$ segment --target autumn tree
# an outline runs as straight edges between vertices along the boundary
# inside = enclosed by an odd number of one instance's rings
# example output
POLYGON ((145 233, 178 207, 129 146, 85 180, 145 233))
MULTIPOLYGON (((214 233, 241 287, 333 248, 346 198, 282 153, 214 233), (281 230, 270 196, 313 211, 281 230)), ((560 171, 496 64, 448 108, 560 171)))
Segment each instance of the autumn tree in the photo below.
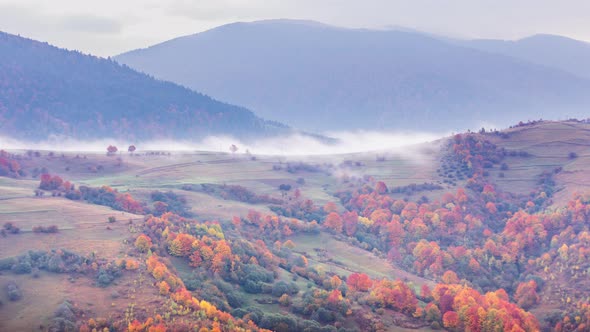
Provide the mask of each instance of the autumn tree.
POLYGON ((371 291, 369 298, 369 302, 378 306, 395 309, 408 314, 412 314, 416 311, 416 307, 418 302, 414 292, 403 282, 399 280, 393 281, 383 279, 375 283, 371 291))
POLYGON ((110 145, 107 148, 107 154, 110 155, 115 154, 118 150, 118 148, 116 146, 110 145))
POLYGON ((363 273, 353 273, 348 276, 348 277, 346 281, 347 285, 351 290, 356 291, 366 292, 367 291, 372 287, 373 283, 373 282, 369 277, 369 276, 363 273))
POLYGON ((375 190, 375 191, 381 195, 385 194, 389 192, 388 188, 384 182, 380 181, 376 183, 375 190))
POLYGON ((447 311, 443 316, 443 326, 446 328, 453 329, 458 328, 460 322, 459 317, 459 315, 454 311, 447 311))
POLYGON ((359 221, 359 217, 356 211, 351 211, 353 212, 347 212, 343 213, 342 217, 343 221, 343 227, 346 234, 347 235, 351 237, 354 236, 357 231, 357 226, 359 221))
POLYGON ((325 204, 323 208, 326 213, 336 212, 337 210, 337 205, 333 202, 330 201, 325 204))
POLYGON ((427 301, 431 299, 432 297, 432 292, 430 288, 427 284, 423 284, 421 287, 420 296, 421 297, 423 301, 427 301))
POLYGON ((135 242, 135 247, 139 250, 143 252, 147 252, 152 246, 152 241, 150 237, 144 234, 140 234, 137 238, 135 242))
POLYGON ((540 301, 539 297, 537 294, 537 283, 533 280, 528 281, 520 283, 517 288, 514 297, 516 301, 519 306, 525 309, 529 309, 540 301))
POLYGON ((283 294, 278 300, 281 305, 286 307, 290 305, 291 301, 290 296, 287 294, 283 294))
POLYGON ((325 227, 337 233, 341 233, 342 232, 343 224, 342 219, 339 214, 335 212, 330 212, 325 219, 324 223, 325 227))
POLYGON ((342 282, 342 280, 336 275, 334 275, 330 280, 330 285, 331 289, 337 289, 341 286, 342 282))
POLYGON ((39 187, 40 189, 49 190, 56 190, 60 188, 64 182, 62 178, 56 175, 54 176, 45 173, 41 175, 41 179, 39 187))
POLYGON ((162 295, 168 295, 170 291, 170 287, 168 283, 165 281, 161 281, 159 284, 158 289, 159 287, 159 293, 162 295))
POLYGON ((442 277, 442 281, 447 284, 455 284, 459 282, 459 279, 457 275, 454 271, 447 270, 443 275, 442 277))

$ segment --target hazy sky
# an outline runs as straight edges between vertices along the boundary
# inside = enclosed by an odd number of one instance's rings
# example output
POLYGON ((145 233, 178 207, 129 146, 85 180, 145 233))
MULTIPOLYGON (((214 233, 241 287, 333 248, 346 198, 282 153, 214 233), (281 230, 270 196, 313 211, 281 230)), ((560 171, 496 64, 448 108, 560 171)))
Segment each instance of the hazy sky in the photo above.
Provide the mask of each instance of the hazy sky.
POLYGON ((309 19, 340 26, 378 28, 390 26, 402 26, 439 34, 470 38, 491 38, 514 39, 538 33, 552 33, 590 41, 590 1, 584 0, 353 0, 115 0, 86 1, 82 0, 0 0, 0 30, 48 42, 55 45, 103 56, 115 55, 128 50, 147 46, 176 37, 206 30, 229 22, 279 18, 309 19))

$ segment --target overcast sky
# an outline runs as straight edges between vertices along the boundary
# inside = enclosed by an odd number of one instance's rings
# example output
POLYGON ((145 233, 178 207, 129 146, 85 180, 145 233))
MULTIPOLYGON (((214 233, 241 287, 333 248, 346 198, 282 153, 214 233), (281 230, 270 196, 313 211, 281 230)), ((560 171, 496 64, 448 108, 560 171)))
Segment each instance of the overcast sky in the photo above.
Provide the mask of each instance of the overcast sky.
POLYGON ((314 20, 345 27, 381 28, 391 26, 401 26, 438 34, 469 38, 491 38, 514 39, 538 33, 550 33, 590 41, 590 1, 586 0, 393 0, 104 0, 97 1, 70 0, 0 0, 0 30, 48 42, 58 46, 103 56, 115 55, 132 49, 144 47, 180 36, 200 32, 226 23, 264 19, 289 18, 314 20))

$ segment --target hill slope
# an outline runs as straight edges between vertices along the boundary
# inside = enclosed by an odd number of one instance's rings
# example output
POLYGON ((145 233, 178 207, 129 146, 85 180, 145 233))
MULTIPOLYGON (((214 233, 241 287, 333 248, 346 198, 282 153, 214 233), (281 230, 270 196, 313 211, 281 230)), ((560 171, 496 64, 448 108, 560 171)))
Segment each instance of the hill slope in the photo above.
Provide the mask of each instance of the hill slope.
POLYGON ((563 70, 578 76, 590 79, 590 44, 588 43, 564 37, 552 35, 537 35, 515 41, 493 40, 474 40, 461 42, 462 45, 484 51, 492 53, 502 54, 541 65, 552 67, 563 70))
POLYGON ((244 137, 275 133, 287 127, 262 120, 246 109, 222 103, 174 84, 157 80, 110 60, 56 48, 47 44, 0 32, 0 133, 22 139, 43 139, 51 135, 65 135, 83 139, 114 137, 134 139, 171 138, 197 138, 211 133, 228 134, 244 137))
POLYGON ((225 100, 251 108, 264 117, 288 123, 296 127, 312 130, 332 130, 356 128, 384 129, 397 128, 430 130, 471 128, 486 121, 502 126, 529 118, 559 118, 569 116, 581 116, 590 99, 586 92, 590 89, 590 82, 563 71, 533 64, 509 57, 480 51, 406 31, 378 31, 336 28, 313 22, 279 20, 231 24, 201 33, 176 39, 157 45, 117 56, 115 60, 160 78, 173 81, 225 100))

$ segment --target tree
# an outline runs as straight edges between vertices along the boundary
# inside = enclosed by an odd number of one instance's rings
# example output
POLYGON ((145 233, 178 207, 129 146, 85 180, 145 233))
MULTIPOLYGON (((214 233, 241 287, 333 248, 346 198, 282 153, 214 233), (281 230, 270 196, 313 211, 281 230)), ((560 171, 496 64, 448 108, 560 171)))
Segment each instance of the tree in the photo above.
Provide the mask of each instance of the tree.
POLYGON ((447 311, 443 316, 443 325, 445 328, 449 328, 453 329, 458 327, 460 321, 459 320, 459 315, 454 311, 447 311))
POLYGON ((150 237, 144 234, 140 234, 137 238, 135 242, 135 247, 139 250, 143 252, 147 252, 152 246, 152 242, 150 237))
POLYGON ((168 283, 165 281, 161 281, 159 284, 159 291, 161 295, 168 295, 170 291, 170 287, 168 283))
POLYGON ((128 152, 131 153, 135 152, 136 150, 136 149, 135 145, 130 145, 128 148, 128 152))
POLYGON ((234 154, 240 149, 234 144, 232 144, 229 149, 230 150, 232 154, 234 154))
POLYGON ((107 154, 110 155, 111 155, 117 152, 118 150, 118 148, 116 146, 110 145, 107 148, 107 154))
POLYGON ((326 213, 336 212, 337 210, 337 205, 333 202, 330 201, 325 204, 323 208, 326 213))
POLYGON ((348 276, 346 282, 350 290, 357 291, 365 292, 369 290, 372 286, 373 283, 369 276, 363 273, 353 273, 348 276))
POLYGON ((427 301, 431 299, 432 297, 432 292, 430 288, 429 288, 427 284, 423 284, 421 288, 420 295, 423 301, 427 301))
POLYGON ((438 322, 441 318, 442 316, 440 310, 437 305, 431 302, 426 305, 424 309, 424 316, 426 320, 431 322, 436 321, 438 322))
POLYGON ((411 314, 415 312, 418 301, 413 291, 406 284, 399 280, 393 281, 384 279, 376 282, 371 291, 369 298, 369 303, 372 303, 380 307, 392 308, 406 313, 407 314, 411 314))
POLYGON ((335 212, 332 212, 328 214, 328 215, 325 219, 324 225, 329 229, 337 233, 341 233, 342 232, 343 224, 342 219, 339 214, 335 212))
POLYGON ((284 293, 279 299, 279 303, 283 306, 289 306, 291 302, 291 300, 288 294, 284 293))
POLYGON ((334 275, 330 280, 330 285, 332 289, 337 289, 341 286, 342 282, 342 280, 336 275, 334 275))
POLYGON ((518 306, 522 307, 523 309, 527 310, 539 302, 539 297, 536 292, 537 288, 537 283, 533 280, 529 280, 531 281, 520 283, 517 288, 514 297, 516 301, 518 306))
POLYGON ((455 284, 459 282, 459 279, 457 275, 454 271, 447 270, 443 275, 442 277, 442 281, 447 284, 455 284))
POLYGON ((22 298, 22 293, 19 288, 15 282, 11 281, 6 287, 6 289, 9 300, 14 301, 16 301, 22 298))
POLYGON ((380 181, 376 183, 375 190, 378 194, 382 195, 388 193, 388 188, 384 182, 380 181))
POLYGON ((342 216, 344 229, 347 235, 351 237, 354 236, 357 231, 357 227, 359 219, 358 215, 356 211, 351 211, 353 212, 345 212, 342 216))
POLYGON ((42 174, 40 183, 39 188, 46 190, 56 190, 60 188, 64 182, 62 178, 56 175, 54 176, 49 175, 51 174, 42 174))
POLYGON ((495 214, 497 213, 497 209, 496 205, 492 202, 488 202, 486 205, 486 208, 490 214, 495 214))

